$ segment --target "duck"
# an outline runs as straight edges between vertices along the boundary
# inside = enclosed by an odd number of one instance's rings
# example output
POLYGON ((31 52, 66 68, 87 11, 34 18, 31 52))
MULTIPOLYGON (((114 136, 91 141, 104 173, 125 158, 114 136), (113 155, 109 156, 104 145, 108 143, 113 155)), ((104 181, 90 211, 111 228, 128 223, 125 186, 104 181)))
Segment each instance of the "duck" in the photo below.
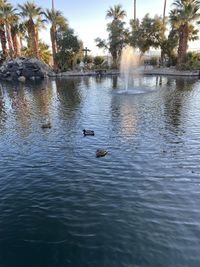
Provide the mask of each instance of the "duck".
POLYGON ((43 129, 50 128, 52 127, 50 122, 48 122, 41 125, 42 130, 43 129))
POLYGON ((104 149, 97 149, 96 152, 96 157, 101 157, 105 156, 108 152, 104 149))
POLYGON ((94 136, 94 131, 92 130, 88 130, 84 129, 83 131, 83 135, 86 136, 87 135, 94 136))

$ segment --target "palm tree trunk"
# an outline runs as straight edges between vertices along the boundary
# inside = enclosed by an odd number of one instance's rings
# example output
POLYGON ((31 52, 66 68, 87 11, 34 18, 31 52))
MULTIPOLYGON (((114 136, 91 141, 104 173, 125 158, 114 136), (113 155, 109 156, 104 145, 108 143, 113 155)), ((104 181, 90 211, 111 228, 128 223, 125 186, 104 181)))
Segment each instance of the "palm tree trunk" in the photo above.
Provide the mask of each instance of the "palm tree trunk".
POLYGON ((136 24, 136 0, 134 0, 134 21, 136 24))
MULTIPOLYGON (((165 18, 166 10, 166 4, 167 0, 164 0, 163 16, 163 26, 164 26, 163 30, 163 34, 162 38, 164 41, 165 31, 165 29, 164 31, 165 27, 165 22, 166 16, 165 18)), ((164 56, 165 56, 162 47, 161 49, 161 59, 160 57, 161 61, 161 64, 163 67, 164 63, 164 56)))
POLYGON ((38 45, 38 36, 36 32, 35 26, 33 20, 29 20, 27 23, 28 33, 29 36, 31 49, 34 57, 39 58, 38 45))
POLYGON ((17 57, 21 55, 21 43, 20 45, 18 37, 14 29, 11 27, 11 33, 13 44, 14 52, 14 56, 17 57))
POLYGON ((6 28, 7 42, 8 40, 9 54, 11 58, 12 58, 14 54, 13 44, 11 34, 10 24, 9 26, 8 22, 5 23, 6 28))
POLYGON ((180 26, 179 31, 179 44, 178 51, 177 64, 177 68, 180 69, 181 69, 182 65, 185 61, 185 57, 187 52, 188 44, 188 36, 189 34, 188 25, 186 22, 185 24, 180 26))
POLYGON ((35 57, 39 58, 39 34, 38 29, 35 29, 35 40, 36 50, 35 50, 38 55, 35 57))
POLYGON ((167 0, 164 0, 164 4, 163 15, 163 25, 165 22, 165 18, 166 10, 166 6, 167 0))
POLYGON ((52 46, 53 62, 53 66, 55 70, 58 68, 58 63, 56 57, 57 50, 56 35, 56 29, 55 25, 52 24, 52 26, 50 30, 50 33, 52 46))
POLYGON ((52 0, 52 11, 54 11, 54 0, 52 0))
POLYGON ((113 67, 116 68, 117 68, 118 64, 117 55, 117 51, 114 51, 114 49, 111 53, 113 61, 113 67))
POLYGON ((4 23, 0 23, 0 39, 3 55, 3 56, 5 59, 8 55, 7 45, 7 41, 5 32, 4 27, 4 23))
POLYGON ((20 46, 22 49, 23 47, 23 39, 21 35, 19 36, 20 46))

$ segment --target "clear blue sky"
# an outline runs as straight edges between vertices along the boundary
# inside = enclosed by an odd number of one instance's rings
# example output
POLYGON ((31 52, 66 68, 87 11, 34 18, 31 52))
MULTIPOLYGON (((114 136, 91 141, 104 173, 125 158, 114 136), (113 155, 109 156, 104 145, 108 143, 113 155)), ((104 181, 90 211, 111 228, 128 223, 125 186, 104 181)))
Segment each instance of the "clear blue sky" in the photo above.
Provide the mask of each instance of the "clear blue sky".
MULTIPOLYGON (((94 40, 96 37, 107 38, 106 28, 106 24, 109 20, 105 19, 106 12, 109 8, 117 4, 121 4, 123 9, 127 12, 127 27, 129 26, 128 24, 129 20, 133 17, 133 0, 73 0, 54 0, 55 4, 55 8, 61 10, 68 20, 71 28, 75 29, 75 32, 83 42, 85 46, 92 50, 92 54, 103 54, 95 46, 94 40)), ((137 17, 142 18, 148 12, 151 16, 158 15, 162 15, 163 11, 164 0, 137 0, 137 17)), ((51 8, 51 0, 35 0, 34 2, 44 8, 51 8)), ((42 32, 42 38, 46 40, 47 43, 50 43, 49 33, 45 32, 42 32)), ((17 3, 23 4, 26 1, 22 0, 9 0, 15 7, 17 3)), ((167 0, 167 9, 166 14, 167 14, 174 0, 167 0)))

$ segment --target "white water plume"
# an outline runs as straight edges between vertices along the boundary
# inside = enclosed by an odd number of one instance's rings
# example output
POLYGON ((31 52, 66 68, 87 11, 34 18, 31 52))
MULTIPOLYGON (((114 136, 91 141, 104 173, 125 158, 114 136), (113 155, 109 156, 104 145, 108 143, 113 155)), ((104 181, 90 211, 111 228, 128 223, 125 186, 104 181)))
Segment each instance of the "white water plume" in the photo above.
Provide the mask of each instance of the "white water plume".
POLYGON ((121 57, 120 68, 120 74, 124 82, 125 88, 126 92, 127 91, 130 84, 133 86, 134 75, 138 74, 137 73, 137 69, 139 65, 140 61, 139 55, 137 55, 132 47, 128 46, 127 46, 123 48, 121 57))

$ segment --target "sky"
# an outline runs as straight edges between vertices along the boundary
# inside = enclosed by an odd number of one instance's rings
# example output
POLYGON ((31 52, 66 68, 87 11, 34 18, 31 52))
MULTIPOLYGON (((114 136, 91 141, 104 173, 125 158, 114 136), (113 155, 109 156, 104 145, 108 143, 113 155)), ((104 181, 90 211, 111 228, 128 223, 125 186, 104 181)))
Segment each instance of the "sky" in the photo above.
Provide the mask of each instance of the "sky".
MULTIPOLYGON (((97 48, 94 41, 95 38, 99 37, 103 39, 107 39, 106 24, 110 21, 105 18, 107 10, 117 4, 121 4, 123 9, 126 11, 127 15, 126 20, 128 28, 129 26, 129 22, 133 17, 134 10, 133 7, 133 0, 67 0, 54 0, 55 8, 61 10, 64 16, 68 19, 70 27, 74 29, 76 35, 83 41, 84 47, 88 47, 91 51, 90 53, 95 56, 96 55, 102 55, 103 51, 97 48)), ((152 17, 155 15, 161 15, 162 17, 163 12, 164 0, 137 0, 137 16, 139 19, 143 18, 146 13, 149 13, 152 17)), ((51 8, 52 0, 33 0, 36 4, 44 8, 51 8)), ((40 36, 44 41, 50 44, 50 38, 48 30, 41 32, 40 36)), ((166 15, 172 7, 173 0, 167 0, 166 15)), ((22 0, 9 0, 15 7, 18 3, 22 4, 26 1, 22 0)))

